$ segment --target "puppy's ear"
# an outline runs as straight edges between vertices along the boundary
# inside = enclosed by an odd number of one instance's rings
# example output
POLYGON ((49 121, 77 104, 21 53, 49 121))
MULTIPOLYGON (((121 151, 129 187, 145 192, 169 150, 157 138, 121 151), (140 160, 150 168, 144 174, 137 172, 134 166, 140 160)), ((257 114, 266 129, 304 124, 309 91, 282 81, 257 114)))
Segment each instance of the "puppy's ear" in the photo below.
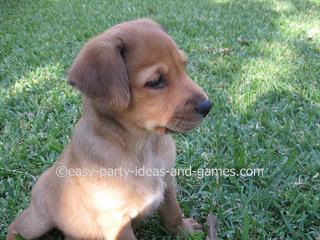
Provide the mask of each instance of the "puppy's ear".
POLYGON ((96 99, 104 100, 107 108, 122 109, 128 107, 130 100, 129 84, 124 61, 120 53, 123 49, 123 42, 119 39, 107 40, 99 38, 94 38, 85 45, 76 58, 68 73, 68 82, 87 96, 96 99))

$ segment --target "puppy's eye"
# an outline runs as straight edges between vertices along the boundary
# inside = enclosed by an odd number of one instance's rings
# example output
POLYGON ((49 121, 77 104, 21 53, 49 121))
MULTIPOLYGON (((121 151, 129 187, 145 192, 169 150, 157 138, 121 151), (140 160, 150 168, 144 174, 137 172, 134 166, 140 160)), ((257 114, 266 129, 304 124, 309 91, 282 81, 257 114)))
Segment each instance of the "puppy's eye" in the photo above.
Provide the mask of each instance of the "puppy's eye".
POLYGON ((161 75, 158 79, 147 82, 144 86, 148 88, 155 89, 161 89, 165 87, 166 85, 166 83, 163 77, 161 75))

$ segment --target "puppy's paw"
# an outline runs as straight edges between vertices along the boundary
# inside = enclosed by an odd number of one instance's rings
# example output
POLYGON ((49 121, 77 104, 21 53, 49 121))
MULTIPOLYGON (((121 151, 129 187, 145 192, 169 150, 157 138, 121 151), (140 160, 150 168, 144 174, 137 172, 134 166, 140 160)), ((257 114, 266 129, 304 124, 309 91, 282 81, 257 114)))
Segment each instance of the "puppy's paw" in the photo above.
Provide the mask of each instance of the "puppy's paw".
POLYGON ((16 239, 17 231, 15 231, 13 224, 11 224, 8 229, 8 234, 7 232, 6 240, 14 240, 16 239))
POLYGON ((8 233, 6 237, 6 240, 11 240, 22 239, 18 233, 8 233))
POLYGON ((191 234, 197 231, 201 231, 202 230, 202 226, 195 220, 192 218, 183 218, 181 228, 182 231, 188 234, 191 234))

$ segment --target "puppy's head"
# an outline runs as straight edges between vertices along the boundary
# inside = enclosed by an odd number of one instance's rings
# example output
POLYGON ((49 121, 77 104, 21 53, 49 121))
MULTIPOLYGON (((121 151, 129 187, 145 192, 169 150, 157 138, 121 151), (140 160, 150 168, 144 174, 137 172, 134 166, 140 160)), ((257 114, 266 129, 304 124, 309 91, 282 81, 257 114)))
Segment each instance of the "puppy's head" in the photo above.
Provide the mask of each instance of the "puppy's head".
POLYGON ((160 26, 150 20, 136 20, 116 25, 100 35, 91 39, 80 52, 70 70, 68 76, 70 84, 78 89, 91 99, 93 104, 98 104, 106 113, 110 112, 125 118, 140 128, 159 133, 178 132, 184 132, 190 130, 199 124, 204 117, 208 114, 211 108, 211 103, 205 93, 186 74, 186 67, 187 59, 183 52, 179 50, 170 36, 164 32, 160 26))

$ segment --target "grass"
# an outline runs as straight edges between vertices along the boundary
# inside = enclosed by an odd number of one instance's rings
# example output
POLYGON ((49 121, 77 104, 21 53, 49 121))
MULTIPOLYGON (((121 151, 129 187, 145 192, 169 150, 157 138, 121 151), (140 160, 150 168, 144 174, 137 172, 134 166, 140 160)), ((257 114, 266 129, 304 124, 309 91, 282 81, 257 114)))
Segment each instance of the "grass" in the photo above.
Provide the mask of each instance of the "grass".
MULTIPOLYGON (((0 240, 5 238, 7 226, 21 210, 28 205, 31 189, 39 175, 53 163, 69 140, 72 130, 80 115, 80 96, 66 84, 66 72, 80 48, 90 37, 119 22, 142 17, 150 17, 162 24, 189 56, 190 62, 188 70, 192 78, 202 86, 213 101, 214 107, 208 118, 201 127, 186 135, 177 135, 177 167, 207 168, 264 168, 264 176, 257 177, 177 178, 179 201, 186 216, 193 216, 203 224, 209 211, 216 214, 219 222, 219 239, 320 239, 320 33, 309 36, 312 30, 320 29, 320 0, 303 0, 229 1, 225 0, 179 1, 22 1, 16 0, 0 2, 0 217, 0 240)), ((138 239, 170 238, 159 224, 157 217, 152 217, 138 229, 137 233, 138 239)), ((192 239, 203 239, 206 233, 198 233, 192 239)))

